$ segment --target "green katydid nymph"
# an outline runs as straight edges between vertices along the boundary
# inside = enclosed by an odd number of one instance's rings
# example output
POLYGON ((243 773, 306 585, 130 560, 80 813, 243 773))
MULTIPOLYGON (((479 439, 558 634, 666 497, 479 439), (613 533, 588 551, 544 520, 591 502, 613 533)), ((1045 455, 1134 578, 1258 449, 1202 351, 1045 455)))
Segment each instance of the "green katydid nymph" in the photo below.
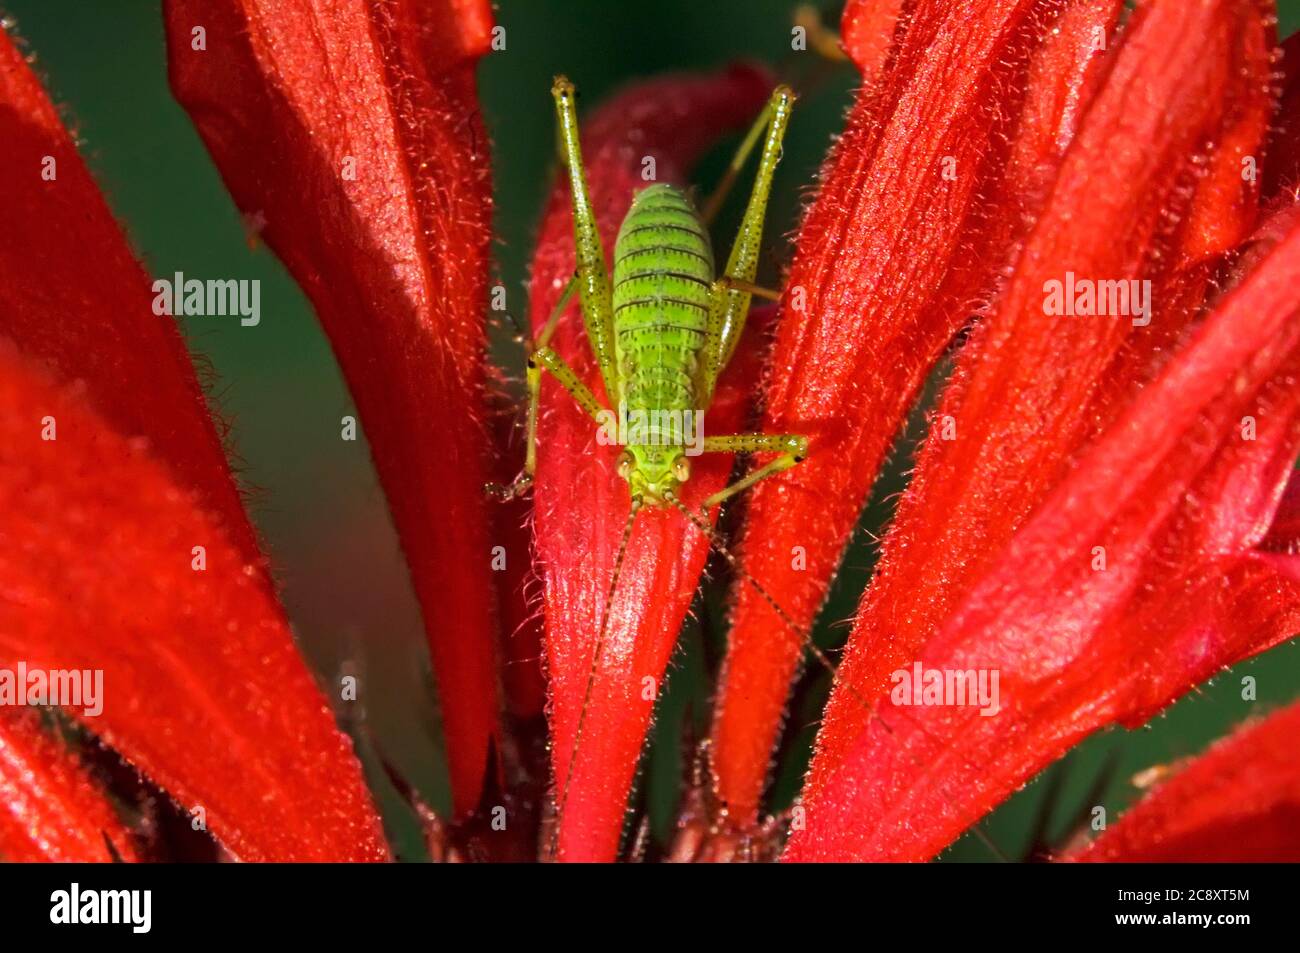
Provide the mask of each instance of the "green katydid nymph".
MULTIPOLYGON (((754 295, 775 299, 780 296, 755 285, 766 209, 794 97, 788 86, 778 86, 739 147, 718 188, 700 212, 687 192, 669 184, 653 184, 636 194, 618 232, 610 276, 584 172, 573 84, 561 75, 553 84, 561 157, 569 178, 575 234, 577 270, 529 350, 527 378, 529 396, 525 469, 511 485, 488 488, 501 499, 515 497, 531 487, 536 464, 538 408, 543 370, 552 375, 604 432, 615 411, 606 408, 549 343, 560 318, 577 293, 587 337, 610 401, 618 405, 618 417, 633 416, 649 422, 622 449, 617 472, 628 483, 631 506, 615 561, 575 740, 576 753, 626 548, 638 510, 643 506, 677 508, 735 564, 734 558, 719 542, 705 517, 688 509, 678 489, 690 479, 690 456, 696 453, 777 453, 775 459, 705 499, 703 513, 763 479, 799 464, 807 451, 807 439, 802 435, 750 433, 704 435, 701 447, 687 441, 682 427, 666 426, 665 421, 699 420, 713 399, 716 382, 735 351, 754 295), (708 227, 744 163, 762 140, 757 177, 723 274, 717 277, 708 227)), ((560 786, 558 810, 562 815, 569 780, 560 786)))
MULTIPOLYGON (((542 371, 549 372, 602 428, 611 414, 549 344, 560 316, 578 293, 585 329, 608 395, 622 413, 642 415, 651 422, 623 451, 618 472, 628 483, 634 505, 664 506, 681 503, 676 489, 690 478, 689 457, 681 435, 653 422, 703 414, 712 400, 717 379, 734 353, 753 295, 776 298, 776 294, 755 286, 766 207, 794 97, 787 86, 778 87, 739 148, 717 192, 699 213, 688 193, 670 184, 654 184, 636 194, 620 228, 615 246, 611 281, 583 168, 573 85, 562 76, 553 85, 563 161, 570 179, 578 269, 529 351, 527 378, 529 397, 525 470, 510 487, 493 487, 498 496, 517 496, 531 485, 536 464, 538 407, 542 371), (763 144, 757 177, 724 273, 718 278, 707 228, 733 180, 761 137, 763 144)), ((775 460, 708 498, 703 505, 709 509, 762 479, 800 463, 806 451, 807 439, 800 435, 755 433, 705 436, 702 452, 778 452, 775 460)))

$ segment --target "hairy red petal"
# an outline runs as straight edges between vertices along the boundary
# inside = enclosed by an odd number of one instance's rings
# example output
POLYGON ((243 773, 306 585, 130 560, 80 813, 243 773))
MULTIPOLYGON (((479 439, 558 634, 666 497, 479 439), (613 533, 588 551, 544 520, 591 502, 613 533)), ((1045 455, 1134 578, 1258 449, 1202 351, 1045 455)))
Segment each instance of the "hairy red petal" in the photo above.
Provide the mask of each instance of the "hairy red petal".
MULTIPOLYGON (((808 461, 787 475, 758 484, 748 502, 743 562, 801 628, 810 628, 887 448, 936 360, 992 288, 995 276, 1026 227, 1025 211, 1042 187, 1040 167, 1054 168, 1071 128, 1084 85, 1093 81, 1095 55, 1078 38, 1087 26, 1108 30, 1118 3, 1088 3, 1082 15, 1059 3, 953 2, 916 2, 886 81, 861 95, 822 178, 821 192, 802 226, 774 349, 763 430, 809 434, 812 440, 808 461), (1024 78, 1030 68, 1038 70, 1033 84, 1024 78), (1018 129, 1010 123, 1023 110, 1018 129)), ((743 585, 737 588, 733 624, 713 733, 712 753, 721 798, 734 818, 753 821, 802 645, 760 596, 743 585)))
MULTIPOLYGON (((294 647, 183 344, 172 321, 153 313, 151 288, 41 87, 7 37, 0 35, 0 122, 7 148, 0 151, 0 207, 9 226, 0 237, 0 337, 6 350, 4 425, 11 435, 0 460, 0 488, 6 520, 0 534, 0 658, 7 664, 107 670, 105 714, 85 722, 176 797, 211 806, 209 828, 239 855, 251 857, 383 857, 386 849, 359 768, 294 647), (305 759, 311 770, 271 789, 242 777, 226 756, 253 746, 287 770, 305 759), (214 587, 248 600, 244 613, 208 614, 205 603, 214 587), (156 539, 133 549, 131 533, 113 535, 122 520, 156 539), (195 544, 209 547, 207 574, 188 570, 195 544), (41 381, 20 369, 12 345, 41 366, 41 381), (149 456, 148 480, 134 484, 132 457, 149 456), (355 841, 318 836, 323 825, 336 825, 355 841), (168 507, 186 510, 185 526, 166 524, 168 507), (223 571, 213 559, 219 539, 225 555, 223 571), (51 156, 54 178, 40 175, 51 156)), ((79 769, 56 746, 40 748, 49 776, 76 779, 79 769)), ((124 858, 131 851, 106 825, 124 858)))
POLYGON ((1264 149, 1276 104, 1271 82, 1277 43, 1272 2, 1257 0, 1244 7, 1241 14, 1249 23, 1232 49, 1233 58, 1222 98, 1225 112, 1205 169, 1201 173, 1185 222, 1181 223, 1180 248, 1184 263, 1212 258, 1234 248, 1246 238, 1256 221, 1260 192, 1257 159, 1264 149))
POLYGON ((844 9, 841 20, 841 40, 844 51, 863 74, 865 80, 869 82, 878 77, 886 65, 890 53, 894 46, 895 34, 909 0, 849 0, 844 9))
MULTIPOLYGON (((596 669, 577 755, 564 804, 558 851, 564 860, 610 860, 616 855, 629 790, 656 696, 708 553, 707 541, 679 512, 646 508, 637 516, 599 665, 596 669)), ((597 445, 595 425, 553 380, 544 380, 536 495, 536 541, 544 578, 553 766, 558 787, 565 787, 615 555, 631 505, 627 485, 615 472, 617 448, 597 445)), ((584 161, 607 252, 635 190, 643 187, 642 156, 654 155, 659 180, 682 182, 688 165, 724 131, 744 125, 756 116, 772 87, 767 77, 754 69, 739 68, 713 76, 671 77, 638 85, 602 107, 583 128, 584 161)), ((575 267, 573 229, 567 184, 554 190, 541 230, 532 273, 530 308, 534 328, 541 328, 575 267)), ((603 399, 603 390, 575 305, 560 323, 553 345, 603 399)), ((735 361, 706 416, 707 432, 725 433, 739 426, 745 390, 734 383, 744 364, 735 361)), ((692 508, 723 485, 732 465, 727 455, 698 456, 683 499, 692 508)))
POLYGON ((102 714, 71 708, 72 713, 188 810, 202 808, 207 828, 237 856, 249 860, 361 860, 387 857, 382 832, 349 742, 336 728, 327 706, 298 654, 282 612, 257 571, 195 492, 181 487, 140 441, 119 437, 73 388, 54 384, 5 346, 0 349, 0 512, 7 514, 0 536, 0 659, 25 660, 32 669, 103 671, 102 714), (42 439, 44 417, 57 421, 57 440, 42 439))
POLYGON ((789 843, 788 859, 867 858, 922 859, 930 856, 1074 742, 1104 724, 1139 722, 1222 667, 1285 639, 1300 622, 1300 584, 1292 557, 1258 552, 1300 446, 1300 322, 1292 292, 1300 270, 1300 229, 1293 229, 1207 320, 1186 346, 1083 456, 1008 545, 1000 545, 989 571, 913 657, 927 670, 998 672, 1001 710, 986 718, 974 707, 903 707, 881 698, 870 716, 842 679, 824 725, 805 796, 808 824, 789 843), (1243 421, 1257 422, 1256 439, 1243 439, 1243 421))
POLYGON ((462 813, 476 806, 492 737, 498 730, 499 697, 488 515, 482 487, 490 476, 484 411, 484 346, 491 215, 488 145, 475 98, 474 64, 488 46, 492 20, 487 0, 375 3, 364 0, 170 0, 166 5, 171 79, 240 207, 266 223, 262 233, 309 295, 334 348, 361 414, 422 606, 439 693, 456 811, 462 813), (205 29, 206 48, 194 49, 196 28, 205 29))
POLYGON ((1270 526, 1268 535, 1261 544, 1261 548, 1266 550, 1294 554, 1300 551, 1300 480, 1294 472, 1288 483, 1270 526))
POLYGON ((1300 760, 1295 757, 1296 738, 1300 733, 1300 705, 1295 705, 1250 723, 1178 770, 1092 843, 1065 859, 1086 862, 1294 862, 1300 859, 1300 760))
POLYGON ((94 779, 57 742, 42 730, 36 713, 0 710, 0 862, 109 862, 113 859, 106 842, 111 841, 122 860, 135 861, 137 856, 133 840, 94 779))
POLYGON ((45 92, 7 35, 0 32, 0 173, 0 209, 7 227, 0 229, 0 334, 10 339, 26 357, 44 363, 59 380, 81 382, 95 407, 121 435, 145 437, 182 484, 200 491, 204 505, 219 515, 251 563, 262 560, 184 344, 173 321, 155 314, 150 281, 133 254, 45 92))
MULTIPOLYGON (((495 573, 501 620, 502 650, 502 684, 506 711, 517 720, 543 716, 546 703, 546 682, 542 665, 543 629, 540 582, 532 548, 532 502, 524 497, 500 504, 493 514, 493 540, 504 552, 504 568, 495 573)), ((520 415, 504 407, 495 412, 492 419, 496 443, 502 450, 496 462, 496 481, 504 485, 509 484, 521 470, 524 462, 524 432, 520 415)))

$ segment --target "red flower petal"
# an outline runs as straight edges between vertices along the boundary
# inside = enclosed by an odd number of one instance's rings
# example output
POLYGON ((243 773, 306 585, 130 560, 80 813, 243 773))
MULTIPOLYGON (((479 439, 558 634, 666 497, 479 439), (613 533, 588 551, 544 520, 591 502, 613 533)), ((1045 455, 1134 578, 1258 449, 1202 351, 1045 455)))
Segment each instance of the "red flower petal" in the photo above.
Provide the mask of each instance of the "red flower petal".
MULTIPOLYGON (((758 485, 748 499, 744 564, 802 628, 810 628, 885 453, 932 366, 991 288, 1011 245, 1025 230, 1025 215, 1072 133, 1078 104, 1095 74, 1094 27, 1105 33, 1115 18, 1119 0, 1078 4, 1053 23, 1046 15, 1059 8, 1019 2, 917 2, 883 87, 861 95, 824 175, 820 193, 802 228, 773 356, 764 430, 810 434, 810 457, 799 469, 758 485), (988 146, 1013 134, 1006 153, 988 146), (798 550, 806 554, 806 569, 790 557, 798 550)), ((763 599, 739 585, 713 736, 713 759, 722 801, 741 823, 754 820, 790 685, 804 650, 763 599)))
POLYGON ((207 827, 237 856, 249 860, 356 860, 385 858, 384 840, 357 763, 297 652, 281 610, 253 565, 193 492, 184 490, 139 441, 119 437, 76 393, 37 374, 6 345, 0 349, 0 508, 7 516, 0 534, 0 657, 48 670, 103 670, 103 711, 96 717, 71 709, 86 725, 189 810, 202 807, 207 827), (57 423, 56 440, 41 438, 46 417, 57 423), (195 571, 195 546, 204 546, 205 570, 195 571))
POLYGON ((26 357, 45 363, 60 381, 81 381, 95 407, 120 434, 147 437, 159 456, 171 466, 179 482, 201 492, 204 505, 218 514, 250 563, 261 563, 261 553, 242 506, 187 352, 174 323, 153 313, 150 281, 132 253, 44 91, 7 35, 0 32, 0 159, 0 208, 7 226, 0 231, 0 334, 9 338, 26 357))
MULTIPOLYGON (((628 550, 603 652, 594 679, 580 745, 563 807, 557 854, 564 860, 612 860, 616 855, 630 786, 656 695, 708 553, 708 542, 676 511, 645 508, 638 516, 628 550)), ((614 558, 631 505, 627 485, 615 472, 616 448, 597 446, 594 424, 551 379, 544 382, 536 492, 536 541, 544 576, 553 768, 558 787, 565 787, 614 558)), ((751 69, 738 69, 712 76, 667 78, 638 85, 602 107, 583 128, 584 157, 590 189, 608 251, 635 189, 643 188, 641 157, 654 155, 659 180, 682 182, 687 166, 724 131, 752 122, 772 88, 767 76, 751 69)), ((530 311, 534 328, 541 328, 575 267, 573 228, 567 186, 561 183, 554 190, 541 230, 532 272, 530 311)), ((603 390, 575 305, 561 322, 552 344, 603 399, 603 390)), ((708 432, 725 432, 740 425, 745 388, 735 383, 746 369, 735 361, 708 414, 708 432)), ((711 455, 698 458, 683 497, 692 508, 723 485, 731 469, 730 457, 711 455)))
POLYGON ((0 711, 0 862, 111 862, 108 840, 123 860, 134 861, 137 857, 132 838, 90 775, 42 729, 34 712, 0 711))
POLYGON ((841 41, 845 52, 869 82, 878 77, 885 67, 890 53, 894 49, 895 34, 907 0, 848 0, 841 18, 841 41))
MULTIPOLYGON (((522 497, 500 504, 492 514, 494 543, 504 550, 505 569, 494 573, 501 620, 502 685, 506 711, 520 721, 543 716, 546 703, 546 682, 542 664, 543 634, 540 582, 533 555, 531 501, 522 497)), ((502 485, 508 485, 522 469, 524 461, 524 433, 517 408, 504 406, 494 409, 492 420, 495 443, 501 450, 496 463, 495 480, 502 485)))
POLYGON ((1195 759, 1154 790, 1093 842, 1067 859, 1088 862, 1294 862, 1300 859, 1300 761, 1295 756, 1296 737, 1300 732, 1300 703, 1248 724, 1195 759))
POLYGON ((474 63, 488 47, 492 18, 487 0, 375 3, 364 0, 168 0, 166 12, 172 85, 202 135, 239 206, 267 221, 263 234, 307 292, 329 336, 359 408, 421 601, 439 691, 456 812, 476 806, 499 716, 495 624, 485 483, 489 479, 483 366, 491 209, 487 141, 475 99, 474 63), (194 30, 205 29, 206 49, 194 49, 194 30))
MULTIPOLYGON (((1001 711, 987 718, 971 707, 898 707, 880 702, 874 717, 864 714, 860 700, 874 683, 859 678, 854 698, 843 673, 824 726, 806 793, 807 826, 790 839, 788 859, 864 858, 921 859, 931 855, 1066 748, 1100 726, 1120 721, 1134 725, 1222 667, 1279 642, 1300 625, 1300 577, 1291 558, 1257 552, 1300 446, 1300 395, 1292 385, 1300 367, 1300 323, 1291 290, 1300 274, 1300 229, 1293 228, 1240 287, 1221 304, 1185 347, 1083 456, 1014 538, 997 552, 990 569, 914 657, 928 670, 999 672, 1001 711), (1255 439, 1242 439, 1247 417, 1258 427, 1255 439)), ((854 652, 868 644, 857 632, 854 652)))
POLYGON ((1067 273, 1116 279, 1143 275, 1144 262, 1164 251, 1163 259, 1181 264, 1157 229, 1164 208, 1183 194, 1171 192, 1193 163, 1193 149, 1213 136, 1224 110, 1222 91, 1231 49, 1222 10, 1207 14, 1205 5, 1161 5, 1150 8, 1153 15, 1133 24, 1120 57, 1086 121, 995 316, 974 334, 936 417, 939 425, 951 420, 957 439, 930 439, 898 513, 856 630, 876 648, 850 651, 850 667, 870 654, 872 674, 858 688, 879 687, 951 610, 965 588, 997 557, 998 549, 1069 465, 1069 452, 1117 413, 1135 374, 1132 364, 1148 365, 1154 357, 1153 336, 1175 334, 1184 315, 1158 314, 1147 332, 1124 320, 1044 315, 1045 287, 1067 273), (1149 48, 1166 46, 1168 35, 1197 36, 1191 47, 1151 59, 1149 48), (1114 157, 1101 144, 1128 139, 1148 144, 1114 157), (1146 109, 1135 108, 1129 91, 1135 87, 1147 89, 1146 109), (1114 361, 1126 375, 1105 386, 1114 361), (1194 34, 1183 33, 1188 19, 1197 26, 1194 34))
MULTIPOLYGON (((3 333, 76 394, 39 379, 6 348, 2 418, 10 440, 0 453, 0 495, 7 498, 0 556, 0 660, 53 668, 104 668, 105 715, 88 723, 148 775, 185 803, 206 805, 210 829, 238 854, 249 858, 382 857, 387 853, 358 766, 295 649, 175 324, 153 314, 150 287, 35 77, 5 35, 0 37, 0 130, 7 145, 0 153, 0 208, 9 226, 0 237, 0 310, 5 316, 3 333), (305 771, 268 789, 251 761, 246 778, 229 756, 252 745, 260 749, 258 764, 305 771), (189 569, 193 545, 208 546, 208 571, 203 577, 189 569), (53 420, 55 441, 40 439, 47 415, 53 420), (41 178, 46 156, 54 158, 54 179, 41 178), (223 601, 245 600, 223 615, 223 601), (168 508, 185 514, 167 523, 168 508), (167 465, 133 459, 147 455, 167 465)), ((46 746, 49 771, 75 777, 73 762, 46 746)))
MULTIPOLYGON (((1263 550, 1295 554, 1300 546, 1300 479, 1293 473, 1275 513, 1267 536, 1260 546, 1263 550)), ((1296 209, 1300 213, 1300 205, 1296 209)))

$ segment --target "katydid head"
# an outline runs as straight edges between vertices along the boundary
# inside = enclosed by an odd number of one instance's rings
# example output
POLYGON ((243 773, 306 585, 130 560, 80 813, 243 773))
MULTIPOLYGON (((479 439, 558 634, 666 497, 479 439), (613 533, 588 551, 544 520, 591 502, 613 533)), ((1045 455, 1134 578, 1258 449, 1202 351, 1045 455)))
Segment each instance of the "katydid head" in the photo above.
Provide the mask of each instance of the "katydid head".
POLYGON ((626 448, 620 458, 618 465, 618 474, 628 483, 631 496, 653 506, 662 506, 675 497, 677 489, 690 478, 690 462, 682 447, 655 445, 634 445, 626 448))

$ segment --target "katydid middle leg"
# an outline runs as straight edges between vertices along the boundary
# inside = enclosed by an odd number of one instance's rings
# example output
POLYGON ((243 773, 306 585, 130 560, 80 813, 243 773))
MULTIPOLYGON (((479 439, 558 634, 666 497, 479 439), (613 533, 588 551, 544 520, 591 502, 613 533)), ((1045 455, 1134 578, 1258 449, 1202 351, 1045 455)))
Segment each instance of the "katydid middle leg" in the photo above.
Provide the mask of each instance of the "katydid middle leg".
POLYGON ((619 399, 615 346, 614 321, 610 281, 598 225, 587 187, 582 157, 574 87, 564 76, 556 77, 552 90, 558 123, 560 154, 569 176, 574 227, 578 286, 584 323, 589 343, 599 367, 608 400, 616 404, 619 399))
POLYGON ((569 305, 578 287, 578 276, 575 275, 566 286, 539 336, 528 344, 526 377, 528 393, 525 466, 517 478, 509 485, 490 483, 486 489, 492 495, 504 500, 512 499, 523 494, 532 484, 536 466, 537 430, 542 372, 547 370, 597 423, 601 423, 601 406, 593 393, 556 351, 549 347, 549 342, 556 328, 559 318, 569 305))

